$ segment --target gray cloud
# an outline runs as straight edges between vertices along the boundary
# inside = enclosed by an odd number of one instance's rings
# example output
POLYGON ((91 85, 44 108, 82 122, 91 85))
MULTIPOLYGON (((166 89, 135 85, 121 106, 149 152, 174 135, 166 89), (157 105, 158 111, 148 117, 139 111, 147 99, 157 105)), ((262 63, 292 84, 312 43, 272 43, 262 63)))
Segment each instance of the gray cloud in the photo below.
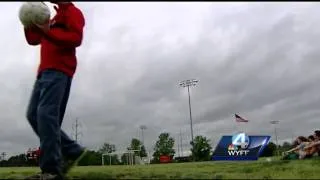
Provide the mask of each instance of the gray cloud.
MULTIPOLYGON (((239 4, 225 3, 87 3, 76 3, 82 8, 87 20, 86 35, 82 47, 78 49, 79 64, 72 88, 72 92, 63 127, 71 135, 74 118, 78 117, 82 125, 81 130, 83 134, 80 138, 82 144, 91 148, 97 148, 105 141, 116 143, 119 149, 124 149, 132 137, 140 137, 139 127, 142 123, 148 127, 144 134, 146 146, 150 150, 160 132, 169 131, 177 140, 182 129, 184 149, 187 150, 190 137, 187 91, 178 86, 179 81, 190 78, 200 79, 199 84, 191 89, 191 96, 195 135, 205 135, 212 140, 212 144, 217 143, 222 135, 231 133, 238 129, 243 129, 252 134, 273 134, 273 127, 269 124, 269 120, 281 120, 278 126, 279 140, 291 140, 292 136, 311 134, 318 125, 320 98, 318 94, 320 74, 318 70, 319 46, 316 38, 319 34, 319 5, 315 3, 270 3, 243 3, 239 4), (239 113, 251 121, 247 124, 235 124, 233 113, 239 113)), ((8 17, 0 17, 0 23, 8 25, 0 30, 3 37, 1 41, 3 64, 0 70, 2 87, 0 97, 3 104, 0 108, 1 117, 1 138, 0 150, 18 153, 38 144, 37 139, 25 119, 25 110, 32 87, 38 62, 38 48, 30 47, 26 45, 16 13, 20 3, 3 3, 2 12, 8 12, 8 17)))

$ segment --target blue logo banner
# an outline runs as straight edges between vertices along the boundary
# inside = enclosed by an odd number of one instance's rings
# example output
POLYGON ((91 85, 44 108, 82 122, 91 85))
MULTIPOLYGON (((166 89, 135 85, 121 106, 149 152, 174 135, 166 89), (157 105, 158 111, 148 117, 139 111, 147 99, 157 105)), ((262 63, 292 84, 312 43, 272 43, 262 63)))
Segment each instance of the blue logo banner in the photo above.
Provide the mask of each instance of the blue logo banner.
POLYGON ((258 160, 259 157, 269 142, 271 136, 266 135, 262 135, 248 136, 248 135, 244 133, 240 133, 233 136, 223 136, 220 140, 214 152, 214 155, 212 156, 212 160, 227 160, 231 161, 250 160, 258 160))

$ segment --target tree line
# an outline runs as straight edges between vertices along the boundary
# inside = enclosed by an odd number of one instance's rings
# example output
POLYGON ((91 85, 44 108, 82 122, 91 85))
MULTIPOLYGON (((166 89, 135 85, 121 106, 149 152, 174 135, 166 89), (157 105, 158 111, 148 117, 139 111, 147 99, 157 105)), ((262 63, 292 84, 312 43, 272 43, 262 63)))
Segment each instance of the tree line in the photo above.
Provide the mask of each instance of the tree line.
MULTIPOLYGON (((190 142, 191 148, 191 155, 186 157, 177 157, 173 158, 176 152, 174 147, 175 145, 175 141, 173 137, 171 137, 169 133, 161 133, 158 137, 158 139, 155 143, 151 160, 151 163, 160 163, 160 156, 168 156, 172 158, 172 162, 176 162, 177 163, 181 162, 200 161, 210 161, 213 154, 213 149, 208 138, 204 136, 199 135, 194 138, 194 144, 192 147, 192 142, 190 142)), ((143 158, 148 156, 146 149, 142 142, 138 138, 133 138, 131 142, 127 148, 128 152, 120 155, 120 158, 118 154, 114 154, 117 150, 115 145, 107 142, 102 145, 99 150, 89 150, 85 157, 79 162, 79 166, 98 165, 102 165, 102 154, 107 154, 104 157, 104 165, 127 165, 132 163, 135 164, 136 158, 132 158, 136 156, 143 158), (132 153, 130 155, 130 149, 132 153)), ((23 153, 15 156, 12 156, 6 160, 2 159, 0 162, 0 166, 4 167, 19 166, 38 166, 38 159, 28 159, 25 153, 23 153)), ((276 155, 277 152, 282 152, 292 148, 292 144, 285 142, 282 145, 278 146, 272 142, 269 143, 261 155, 263 157, 268 157, 276 155)))

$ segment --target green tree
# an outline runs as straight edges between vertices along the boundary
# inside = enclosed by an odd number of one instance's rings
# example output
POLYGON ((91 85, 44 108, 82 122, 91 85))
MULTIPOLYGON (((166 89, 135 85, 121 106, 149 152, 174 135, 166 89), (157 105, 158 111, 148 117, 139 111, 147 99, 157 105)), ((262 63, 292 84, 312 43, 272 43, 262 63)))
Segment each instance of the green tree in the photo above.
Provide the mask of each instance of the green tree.
POLYGON ((261 155, 261 157, 270 157, 276 154, 276 151, 277 147, 275 143, 271 142, 270 141, 263 151, 261 155))
POLYGON ((127 153, 123 153, 121 157, 121 164, 124 165, 128 165, 129 163, 129 154, 127 153))
MULTIPOLYGON (((91 150, 92 151, 88 151, 84 157, 83 157, 79 163, 79 166, 84 166, 97 165, 101 165, 102 163, 101 158, 103 153, 102 153, 98 151, 98 152, 91 150)), ((116 165, 120 163, 118 159, 117 155, 112 155, 111 158, 111 163, 112 165, 116 165)), ((109 165, 110 163, 110 156, 104 156, 104 163, 105 165, 109 165)))
POLYGON ((121 164, 123 165, 127 165, 132 163, 134 164, 138 163, 136 161, 136 156, 139 156, 133 153, 130 153, 126 152, 128 153, 123 153, 121 157, 121 164))
POLYGON ((129 152, 122 154, 121 159, 121 164, 126 164, 135 163, 133 164, 137 163, 136 160, 136 156, 141 157, 147 157, 147 155, 145 147, 139 139, 135 138, 133 138, 130 144, 128 148, 127 146, 127 150, 134 150, 131 152, 129 152))
POLYGON ((79 163, 79 166, 85 166, 96 165, 100 165, 102 164, 101 159, 102 153, 100 152, 98 152, 90 150, 91 151, 88 151, 84 157, 83 157, 79 163))
POLYGON ((98 152, 101 153, 111 153, 116 151, 116 148, 114 144, 106 143, 104 143, 101 148, 100 148, 98 152))
POLYGON ((170 137, 170 134, 168 133, 161 133, 159 136, 154 148, 153 159, 154 162, 158 162, 160 161, 160 157, 161 155, 174 156, 175 152, 174 148, 173 150, 174 144, 174 138, 170 137))
MULTIPOLYGON (((101 159, 102 154, 108 154, 112 153, 116 151, 116 146, 113 144, 108 143, 104 143, 101 148, 100 148, 98 152, 101 154, 100 159, 101 159)), ((117 155, 108 155, 104 156, 104 164, 110 164, 110 160, 112 165, 115 165, 120 163, 117 155)))
POLYGON ((6 166, 12 167, 13 165, 13 167, 22 166, 28 166, 28 163, 27 158, 25 154, 18 154, 20 155, 12 156, 6 161, 4 162, 6 162, 6 166))
POLYGON ((292 144, 288 142, 284 142, 280 148, 280 152, 282 152, 290 150, 292 148, 293 148, 292 144))
POLYGON ((110 157, 111 159, 111 165, 116 165, 120 164, 120 162, 118 156, 119 155, 114 154, 116 155, 106 156, 104 158, 104 164, 106 165, 110 165, 110 157))
POLYGON ((144 145, 141 144, 143 143, 139 140, 135 138, 134 137, 131 141, 131 143, 129 147, 126 149, 131 150, 138 150, 140 151, 136 151, 133 153, 137 156, 143 157, 147 157, 147 155, 146 150, 144 145))
MULTIPOLYGON (((206 161, 210 160, 210 156, 212 147, 210 145, 210 140, 203 136, 196 136, 194 139, 194 145, 191 149, 193 159, 196 161, 206 161)), ((189 143, 192 145, 192 142, 189 143)))

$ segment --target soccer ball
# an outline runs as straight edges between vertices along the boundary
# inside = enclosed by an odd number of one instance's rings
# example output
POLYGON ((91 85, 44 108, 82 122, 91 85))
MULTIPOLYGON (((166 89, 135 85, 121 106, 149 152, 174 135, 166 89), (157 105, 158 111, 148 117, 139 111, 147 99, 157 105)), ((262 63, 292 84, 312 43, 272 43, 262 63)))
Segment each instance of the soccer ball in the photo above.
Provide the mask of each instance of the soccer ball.
POLYGON ((19 18, 23 26, 27 27, 33 24, 34 23, 41 25, 46 23, 49 22, 51 16, 49 7, 44 3, 42 2, 25 2, 27 3, 23 3, 19 11, 19 18))

